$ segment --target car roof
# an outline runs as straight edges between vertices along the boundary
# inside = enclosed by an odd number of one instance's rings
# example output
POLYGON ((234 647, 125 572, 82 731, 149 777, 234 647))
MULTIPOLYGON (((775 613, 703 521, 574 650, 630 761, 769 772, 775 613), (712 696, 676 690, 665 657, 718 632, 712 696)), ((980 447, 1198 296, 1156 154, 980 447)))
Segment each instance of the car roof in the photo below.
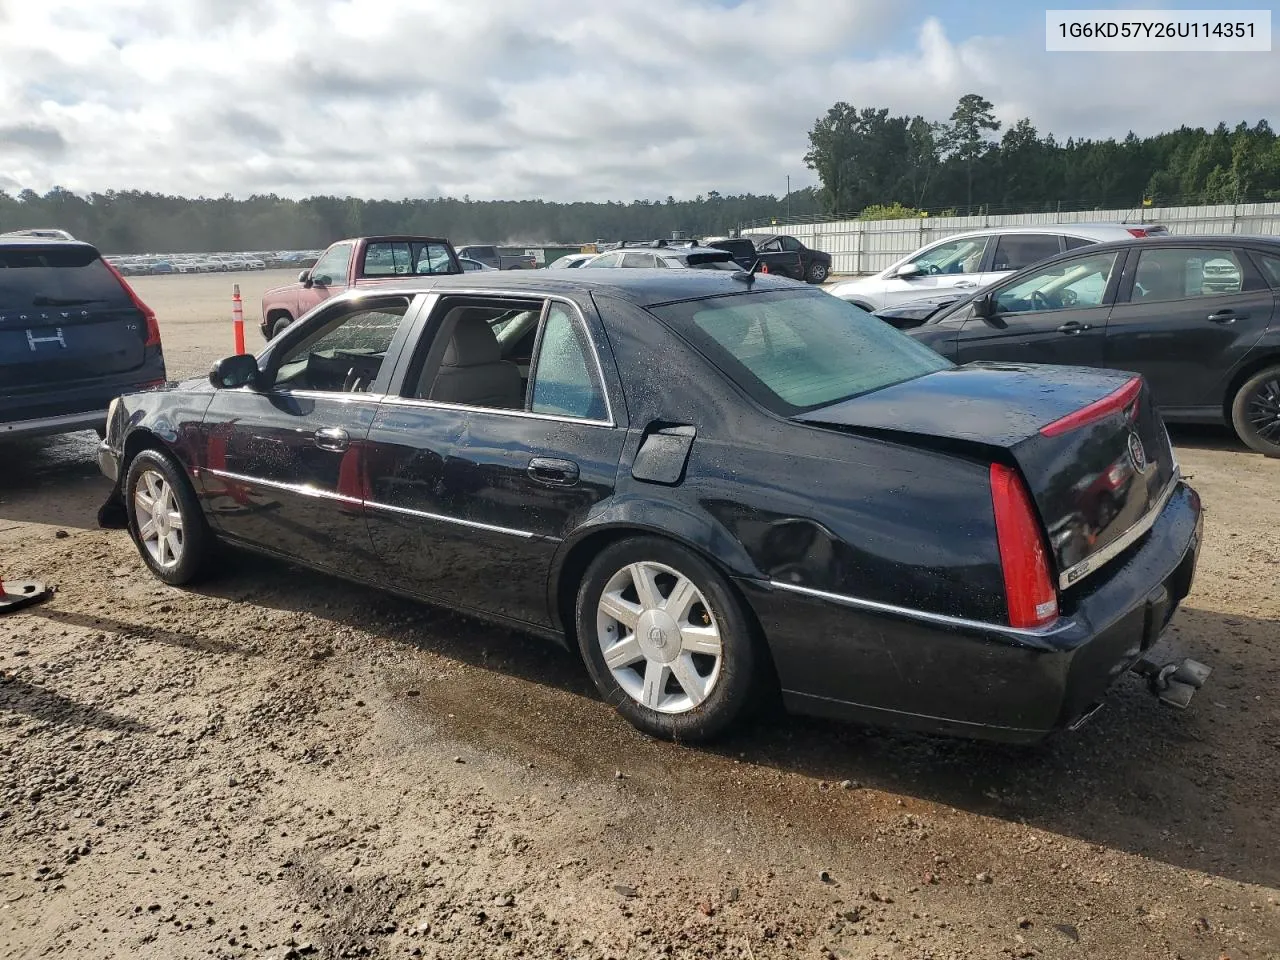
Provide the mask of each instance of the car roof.
POLYGON ((1171 235, 1141 238, 1129 237, 1125 239, 1109 241, 1060 253, 1041 262, 1047 262, 1061 258, 1066 259, 1068 255, 1125 248, 1135 246, 1141 248, 1170 246, 1175 247, 1229 247, 1245 245, 1251 246, 1262 245, 1280 248, 1280 237, 1260 235, 1241 235, 1235 234, 1197 235, 1171 235))
POLYGON ((85 248, 96 252, 96 247, 84 241, 42 237, 0 235, 0 247, 36 249, 61 248, 85 248))
POLYGON ((1030 234, 1072 236, 1099 241, 1133 239, 1130 229, 1147 229, 1164 226, 1156 223, 1140 224, 1116 223, 1064 223, 1009 226, 996 226, 953 233, 939 237, 924 246, 930 246, 943 241, 981 236, 1030 234))
POLYGON ((584 272, 579 268, 440 275, 382 281, 375 287, 364 287, 342 296, 346 298, 394 293, 488 293, 537 297, 552 295, 566 296, 599 293, 625 300, 641 307, 750 291, 787 290, 807 290, 823 295, 817 288, 807 287, 790 280, 769 275, 755 275, 751 283, 739 278, 743 272, 711 270, 604 268, 584 272))

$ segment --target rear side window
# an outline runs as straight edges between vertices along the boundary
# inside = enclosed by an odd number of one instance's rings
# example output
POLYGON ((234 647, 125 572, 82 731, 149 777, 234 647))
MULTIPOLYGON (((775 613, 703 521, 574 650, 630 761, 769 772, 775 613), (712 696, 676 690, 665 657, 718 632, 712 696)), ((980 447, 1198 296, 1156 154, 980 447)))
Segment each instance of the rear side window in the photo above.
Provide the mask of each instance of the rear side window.
POLYGON ((1259 288, 1252 272, 1246 269, 1234 251, 1227 249, 1195 249, 1157 248, 1142 250, 1135 273, 1131 301, 1169 300, 1238 293, 1259 288))
POLYGON ((622 256, 622 267, 627 268, 650 268, 654 266, 654 255, 650 254, 628 253, 622 256))
POLYGON ((588 360, 590 350, 585 334, 563 305, 554 302, 549 308, 538 351, 532 386, 530 408, 531 412, 596 420, 606 420, 606 408, 603 393, 588 360))
POLYGON ((89 247, 51 247, 44 249, 0 249, 0 310, 47 307, 51 308, 77 306, 90 304, 132 306, 132 301, 96 250, 89 247))
POLYGON ((1059 238, 1053 235, 1019 234, 1009 234, 998 237, 992 267, 996 271, 1015 271, 1060 253, 1059 238))
POLYGON ((689 338, 716 366, 761 404, 781 415, 794 415, 953 366, 947 359, 854 306, 820 291, 789 290, 718 297, 657 307, 651 311, 689 338))
POLYGON ((1077 249, 1081 247, 1089 246, 1097 241, 1079 237, 1065 237, 1065 246, 1067 250, 1077 249))
POLYGON ((1270 285, 1274 288, 1280 288, 1280 257, 1255 254, 1270 285))

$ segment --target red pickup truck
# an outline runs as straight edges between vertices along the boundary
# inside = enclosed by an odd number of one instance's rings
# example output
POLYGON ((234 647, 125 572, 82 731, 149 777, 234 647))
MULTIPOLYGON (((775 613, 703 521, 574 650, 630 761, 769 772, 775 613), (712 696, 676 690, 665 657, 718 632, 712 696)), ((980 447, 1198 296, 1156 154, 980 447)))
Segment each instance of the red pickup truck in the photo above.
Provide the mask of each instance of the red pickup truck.
POLYGON ((323 301, 352 287, 376 286, 382 282, 413 275, 459 274, 463 271, 456 252, 448 239, 420 236, 375 236, 341 240, 331 245, 310 269, 300 272, 297 282, 268 290, 263 296, 261 307, 261 331, 267 341, 280 334, 287 326, 323 301))

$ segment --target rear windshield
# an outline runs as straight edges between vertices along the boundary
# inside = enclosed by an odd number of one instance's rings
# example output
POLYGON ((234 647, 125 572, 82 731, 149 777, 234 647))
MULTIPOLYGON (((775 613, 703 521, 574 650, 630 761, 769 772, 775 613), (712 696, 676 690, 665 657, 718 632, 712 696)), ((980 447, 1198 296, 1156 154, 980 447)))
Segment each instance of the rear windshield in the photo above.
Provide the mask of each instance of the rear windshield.
POLYGON ((121 285, 94 249, 87 247, 51 247, 46 249, 0 249, 0 309, 11 308, 75 306, 89 304, 131 305, 131 301, 121 285))
POLYGON ((948 360, 864 311, 829 294, 813 290, 790 290, 753 294, 743 294, 660 306, 650 310, 685 335, 720 369, 762 405, 788 417, 953 366, 948 360))
POLYGON ((440 243, 427 243, 415 241, 379 241, 369 243, 366 250, 363 275, 367 277, 378 277, 433 274, 451 274, 459 272, 453 264, 448 246, 440 243))

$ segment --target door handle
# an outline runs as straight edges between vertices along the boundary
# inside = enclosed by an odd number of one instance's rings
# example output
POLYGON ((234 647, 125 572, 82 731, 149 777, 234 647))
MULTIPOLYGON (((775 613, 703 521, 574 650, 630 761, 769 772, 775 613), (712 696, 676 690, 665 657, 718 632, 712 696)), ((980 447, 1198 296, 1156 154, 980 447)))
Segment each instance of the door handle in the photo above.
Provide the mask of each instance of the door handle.
POLYGON ((1209 321, 1221 324, 1229 324, 1234 322, 1238 319, 1242 320, 1250 318, 1248 313, 1239 313, 1230 309, 1224 309, 1212 314, 1207 317, 1209 321))
POLYGON ((1092 328, 1092 324, 1083 324, 1077 321, 1070 321, 1063 324, 1057 328, 1058 332, 1068 335, 1076 335, 1092 328))
POLYGON ((977 286, 977 281, 960 281, 952 285, 956 288, 971 288, 977 286))
POLYGON ((580 474, 578 465, 572 461, 557 459, 537 457, 530 460, 527 470, 528 476, 535 481, 543 484, 555 486, 571 486, 577 483, 580 474))
POLYGON ((334 452, 345 452, 349 446, 349 435, 345 429, 332 427, 316 429, 314 436, 314 441, 316 446, 321 449, 334 452))

